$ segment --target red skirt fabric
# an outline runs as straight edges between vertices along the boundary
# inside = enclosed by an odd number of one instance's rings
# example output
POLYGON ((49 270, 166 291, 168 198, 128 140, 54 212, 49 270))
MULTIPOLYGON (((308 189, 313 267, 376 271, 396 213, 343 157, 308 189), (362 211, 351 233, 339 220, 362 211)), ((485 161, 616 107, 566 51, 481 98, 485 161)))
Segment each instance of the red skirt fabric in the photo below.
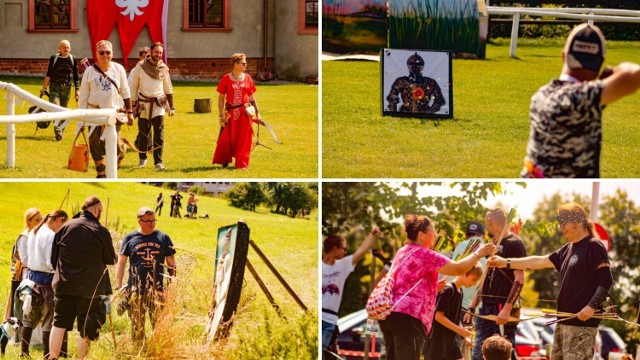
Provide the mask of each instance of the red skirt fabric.
POLYGON ((227 125, 222 130, 218 139, 212 162, 214 164, 230 164, 235 157, 235 167, 239 169, 249 167, 249 163, 253 137, 253 131, 249 117, 245 113, 243 108, 238 111, 238 118, 234 120, 236 110, 232 110, 232 115, 227 125))

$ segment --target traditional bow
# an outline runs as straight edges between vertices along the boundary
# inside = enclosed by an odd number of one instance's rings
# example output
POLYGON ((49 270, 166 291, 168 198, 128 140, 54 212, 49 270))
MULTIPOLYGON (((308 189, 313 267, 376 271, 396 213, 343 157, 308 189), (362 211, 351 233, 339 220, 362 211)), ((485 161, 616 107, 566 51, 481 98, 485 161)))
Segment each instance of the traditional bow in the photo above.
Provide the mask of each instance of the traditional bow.
POLYGON ((277 144, 281 145, 282 143, 277 137, 274 131, 265 120, 261 119, 252 119, 252 121, 258 124, 257 141, 254 147, 258 145, 264 145, 259 143, 259 136, 260 132, 259 130, 260 125, 264 126, 269 132, 272 137, 276 143, 277 144))
MULTIPOLYGON (((497 315, 481 315, 473 313, 468 311, 463 311, 475 317, 494 322, 498 319, 497 315)), ((508 322, 512 323, 516 323, 522 321, 533 319, 533 317, 529 318, 518 318, 510 316, 508 318, 508 322)))

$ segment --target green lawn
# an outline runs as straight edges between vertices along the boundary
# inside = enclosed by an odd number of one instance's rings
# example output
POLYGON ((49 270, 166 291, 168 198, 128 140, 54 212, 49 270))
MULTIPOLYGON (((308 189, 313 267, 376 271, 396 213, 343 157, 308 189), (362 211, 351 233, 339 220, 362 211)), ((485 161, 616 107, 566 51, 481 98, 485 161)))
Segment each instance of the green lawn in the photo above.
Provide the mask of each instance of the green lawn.
MULTIPOLYGON (((561 70, 562 40, 534 40, 520 39, 517 51, 518 59, 509 58, 509 39, 487 45, 487 60, 453 60, 454 120, 433 120, 381 117, 380 64, 376 62, 346 62, 322 61, 322 118, 323 122, 322 153, 322 178, 393 178, 397 177, 458 178, 517 178, 522 166, 529 133, 528 109, 531 97, 539 87, 558 77, 561 70)), ((635 155, 640 138, 640 123, 637 118, 640 108, 640 94, 635 94, 607 107, 603 114, 603 144, 601 166, 601 177, 640 178, 640 166, 635 155)), ((607 64, 616 64, 623 61, 640 62, 640 42, 608 42, 607 64)))
MULTIPOLYGON (((315 212, 305 219, 287 217, 270 213, 267 209, 259 208, 257 212, 250 212, 230 207, 224 199, 200 196, 199 214, 209 213, 210 219, 177 219, 168 217, 168 205, 158 219, 157 228, 169 234, 178 250, 176 257, 178 280, 167 306, 169 314, 152 335, 148 324, 147 342, 143 347, 135 346, 129 339, 129 318, 112 313, 117 339, 117 349, 113 345, 109 322, 102 328, 101 337, 91 345, 90 355, 92 359, 206 359, 210 358, 251 359, 275 358, 284 359, 316 359, 318 351, 317 343, 318 263, 318 220, 315 212), (304 313, 250 247, 249 258, 273 295, 286 320, 279 318, 249 272, 245 271, 245 282, 237 315, 228 342, 206 347, 203 343, 208 311, 210 310, 214 275, 215 237, 219 227, 235 223, 242 218, 251 229, 251 236, 310 310, 304 313)), ((6 235, 0 241, 0 290, 0 302, 4 309, 9 291, 10 267, 10 253, 16 237, 22 230, 22 215, 27 208, 37 206, 44 214, 59 207, 66 192, 70 188, 70 199, 62 208, 71 215, 72 209, 77 209, 86 197, 97 194, 105 205, 109 198, 108 221, 117 252, 123 235, 136 228, 135 211, 142 206, 152 206, 159 191, 163 191, 168 200, 169 190, 136 183, 19 183, 0 182, 3 200, 0 204, 0 227, 6 235)), ((70 335, 70 351, 76 355, 77 331, 70 335)), ((9 346, 7 352, 8 358, 15 358, 19 353, 18 346, 9 346)), ((42 355, 42 347, 34 347, 31 354, 34 359, 42 355)), ((113 269, 109 269, 112 283, 115 279, 113 269)))
MULTIPOLYGON (((258 146, 252 152, 249 170, 238 171, 232 168, 224 169, 220 166, 211 164, 219 129, 218 120, 216 84, 201 82, 173 82, 176 105, 176 117, 165 117, 165 146, 163 159, 166 170, 161 173, 155 170, 151 161, 146 168, 138 169, 138 155, 130 150, 117 174, 121 178, 317 178, 318 170, 318 86, 291 83, 281 84, 258 83, 256 97, 262 116, 274 130, 283 145, 276 144, 264 127, 260 131, 260 143, 270 146, 272 150, 258 146), (212 97, 212 114, 198 114, 193 112, 194 99, 212 97)), ((65 168, 73 140, 74 122, 67 131, 62 142, 55 142, 52 128, 41 130, 34 136, 35 124, 16 125, 16 168, 8 169, 6 165, 7 142, 6 137, 6 126, 0 126, 0 178, 95 178, 95 171, 91 160, 88 173, 73 172, 65 168)), ((0 81, 13 83, 36 95, 43 82, 41 77, 14 77, 0 76, 0 81)), ((122 128, 121 135, 133 143, 137 135, 137 125, 122 128)), ((0 115, 6 115, 5 91, 0 91, 0 115)), ((23 102, 16 106, 16 114, 25 114, 31 104, 23 102)), ((70 107, 75 108, 76 104, 72 99, 70 107)))

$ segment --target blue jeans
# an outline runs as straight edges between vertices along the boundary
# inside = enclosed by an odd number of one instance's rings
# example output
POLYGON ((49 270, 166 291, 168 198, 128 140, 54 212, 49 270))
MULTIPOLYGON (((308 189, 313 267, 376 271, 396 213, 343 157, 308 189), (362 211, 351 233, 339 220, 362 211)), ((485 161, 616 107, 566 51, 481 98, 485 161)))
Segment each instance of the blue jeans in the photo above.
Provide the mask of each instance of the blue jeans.
MULTIPOLYGON (((485 340, 495 334, 500 334, 500 329, 496 322, 479 318, 475 318, 475 329, 476 333, 474 346, 472 350, 472 360, 483 360, 482 350, 482 346, 485 340)), ((517 323, 508 323, 504 325, 504 335, 513 345, 515 351, 515 335, 517 328, 517 323)), ((498 304, 483 304, 479 311, 479 315, 498 315, 498 304)), ((511 357, 514 360, 516 359, 514 350, 511 357)))
POLYGON ((337 325, 322 321, 322 349, 325 349, 329 347, 331 339, 337 325))

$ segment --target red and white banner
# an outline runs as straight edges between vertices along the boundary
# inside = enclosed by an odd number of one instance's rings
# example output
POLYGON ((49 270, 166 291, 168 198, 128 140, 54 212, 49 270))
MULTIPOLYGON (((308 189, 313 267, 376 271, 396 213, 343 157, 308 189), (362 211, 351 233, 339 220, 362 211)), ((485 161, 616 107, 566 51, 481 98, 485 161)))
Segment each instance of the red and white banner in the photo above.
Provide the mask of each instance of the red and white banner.
POLYGON ((95 44, 101 40, 107 40, 117 24, 120 37, 121 47, 125 63, 128 67, 127 59, 135 42, 144 26, 148 26, 150 35, 153 42, 161 42, 165 45, 164 52, 165 62, 166 64, 167 50, 166 33, 168 8, 169 0, 87 0, 87 18, 91 41, 92 52, 95 57, 95 44))

